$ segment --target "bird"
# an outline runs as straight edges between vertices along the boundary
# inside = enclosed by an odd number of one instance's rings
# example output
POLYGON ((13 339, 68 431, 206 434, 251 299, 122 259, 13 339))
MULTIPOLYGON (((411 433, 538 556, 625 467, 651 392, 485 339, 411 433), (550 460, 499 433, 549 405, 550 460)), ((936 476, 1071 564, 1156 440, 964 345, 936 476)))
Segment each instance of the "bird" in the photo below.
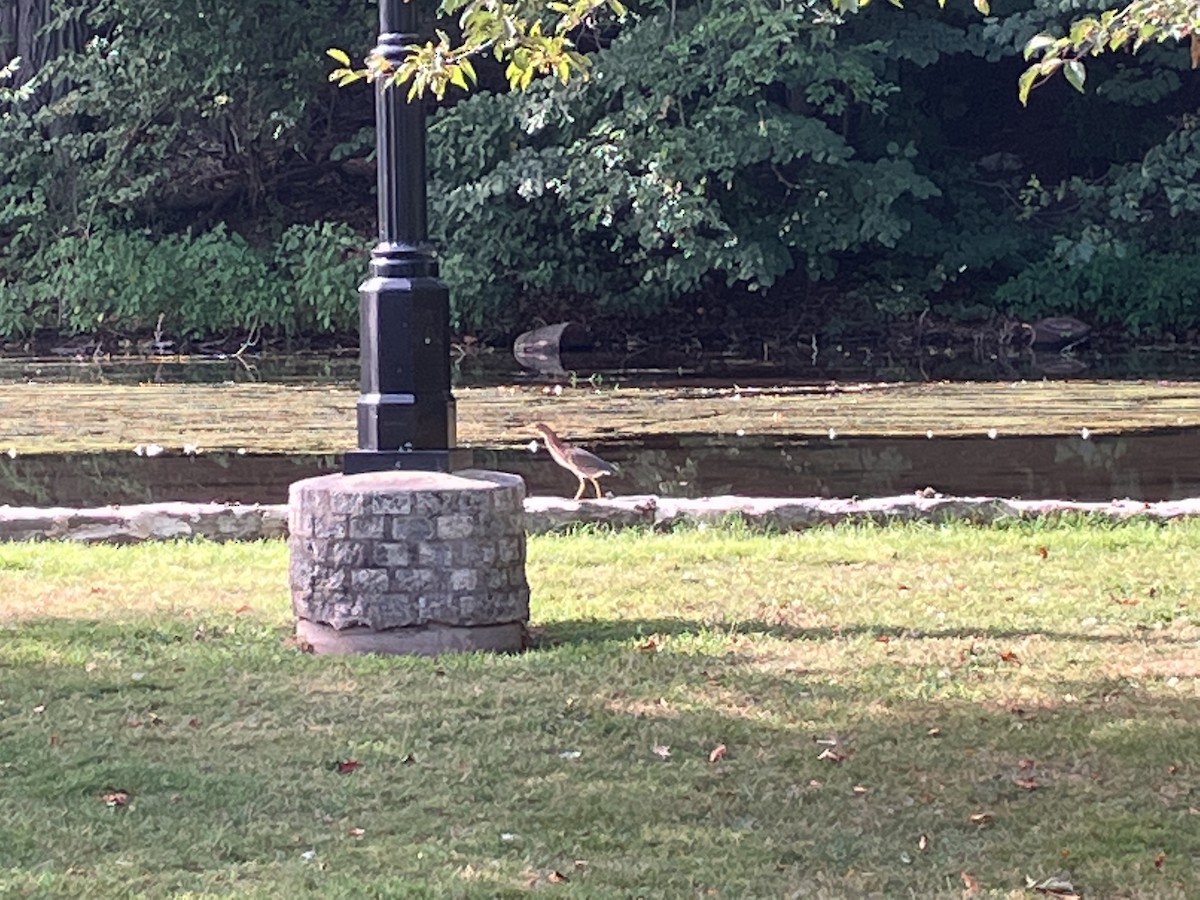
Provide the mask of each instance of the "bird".
POLYGON ((597 479, 602 477, 615 474, 616 470, 612 464, 586 450, 563 442, 549 426, 539 422, 534 425, 535 430, 541 433, 548 451, 555 462, 575 475, 579 480, 579 488, 574 498, 578 500, 582 498, 588 482, 595 488, 597 499, 603 495, 597 479))

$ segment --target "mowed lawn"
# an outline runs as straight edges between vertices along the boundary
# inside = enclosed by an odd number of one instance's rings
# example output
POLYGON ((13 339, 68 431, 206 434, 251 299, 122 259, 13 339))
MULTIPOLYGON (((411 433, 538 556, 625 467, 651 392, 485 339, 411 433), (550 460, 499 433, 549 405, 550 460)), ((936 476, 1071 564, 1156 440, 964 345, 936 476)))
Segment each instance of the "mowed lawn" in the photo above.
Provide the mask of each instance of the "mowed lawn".
POLYGON ((892 525, 757 536, 739 528, 537 536, 529 541, 534 648, 518 655, 429 658, 315 657, 291 640, 285 544, 0 545, 0 897, 505 897, 531 893, 567 897, 1200 897, 1200 573, 1200 523, 1101 525, 1082 519, 1001 527, 892 525))

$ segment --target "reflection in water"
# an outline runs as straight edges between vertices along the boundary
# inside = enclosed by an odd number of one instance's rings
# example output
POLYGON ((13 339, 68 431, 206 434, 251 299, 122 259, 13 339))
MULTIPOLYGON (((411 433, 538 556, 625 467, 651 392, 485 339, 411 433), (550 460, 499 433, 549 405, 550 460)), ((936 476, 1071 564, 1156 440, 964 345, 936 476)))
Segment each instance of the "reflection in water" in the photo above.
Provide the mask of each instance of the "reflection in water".
MULTIPOLYGON (((591 444, 592 449, 621 468, 605 486, 614 493, 696 497, 726 494, 767 497, 874 497, 904 494, 931 488, 944 494, 1105 501, 1118 498, 1158 501, 1200 496, 1200 470, 1195 451, 1200 429, 1172 429, 1121 435, 976 438, 800 438, 687 434, 652 439, 591 444)), ((216 453, 192 457, 165 455, 151 458, 124 453, 0 456, 0 505, 79 506, 174 500, 285 503, 290 482, 339 470, 339 459, 333 455, 246 454, 216 453)), ((531 494, 572 496, 575 480, 544 453, 530 453, 528 449, 475 449, 474 465, 523 475, 531 494)))
MULTIPOLYGON (((1014 355, 943 352, 902 356, 869 352, 869 347, 834 347, 814 360, 806 353, 786 358, 752 358, 648 349, 624 353, 580 352, 578 338, 561 347, 532 335, 522 367, 514 356, 503 353, 470 352, 455 355, 451 362, 455 385, 484 386, 596 378, 606 384, 619 383, 629 387, 766 382, 781 385, 869 382, 909 382, 955 380, 992 381, 1063 379, 1086 373, 1089 378, 1164 378, 1189 381, 1200 378, 1200 354, 1180 349, 1122 349, 1111 354, 1098 349, 1077 349, 1067 353, 1026 349, 1014 355)), ((145 383, 282 383, 302 385, 356 384, 360 374, 356 349, 327 356, 310 355, 135 359, 0 359, 0 384, 32 381, 130 384, 145 383)))

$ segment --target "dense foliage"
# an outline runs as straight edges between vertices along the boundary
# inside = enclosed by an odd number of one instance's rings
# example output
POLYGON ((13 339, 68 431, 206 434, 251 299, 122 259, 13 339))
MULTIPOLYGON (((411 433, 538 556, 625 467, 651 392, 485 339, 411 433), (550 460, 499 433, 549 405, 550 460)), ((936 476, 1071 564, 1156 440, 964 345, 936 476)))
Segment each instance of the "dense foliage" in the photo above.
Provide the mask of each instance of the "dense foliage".
MULTIPOLYGON (((476 61, 481 89, 440 109, 432 120, 430 215, 460 329, 494 340, 539 318, 617 316, 630 325, 669 308, 737 304, 742 309, 808 311, 828 324, 934 311, 943 315, 1032 317, 1067 312, 1130 332, 1188 334, 1200 326, 1200 277, 1194 223, 1200 209, 1198 90, 1186 47, 1155 45, 1136 57, 1107 56, 1092 62, 1097 89, 1080 96, 1062 78, 1039 87, 1023 111, 1016 90, 1025 42, 1075 15, 1073 0, 1020 0, 991 10, 871 7, 845 16, 818 2, 646 0, 618 26, 574 35, 590 54, 589 79, 546 79, 510 93, 504 65, 476 61)), ((49 0, 15 0, 43 10, 46 31, 65 34, 0 86, 0 333, 142 331, 158 323, 175 337, 241 336, 258 328, 274 334, 311 335, 351 329, 373 223, 369 87, 331 87, 326 47, 370 47, 375 29, 373 5, 347 2, 89 0, 83 15, 48 16, 49 0)))

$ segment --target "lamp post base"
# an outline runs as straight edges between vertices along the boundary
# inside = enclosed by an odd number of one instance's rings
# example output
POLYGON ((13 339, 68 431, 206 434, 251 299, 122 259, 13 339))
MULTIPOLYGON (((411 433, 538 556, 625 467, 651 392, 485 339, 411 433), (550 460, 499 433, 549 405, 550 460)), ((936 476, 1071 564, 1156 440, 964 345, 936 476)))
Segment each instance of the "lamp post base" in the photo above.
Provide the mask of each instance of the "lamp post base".
POLYGON ((416 471, 451 472, 473 468, 473 454, 470 449, 454 448, 447 450, 351 450, 344 454, 342 470, 347 475, 386 471, 416 471))

